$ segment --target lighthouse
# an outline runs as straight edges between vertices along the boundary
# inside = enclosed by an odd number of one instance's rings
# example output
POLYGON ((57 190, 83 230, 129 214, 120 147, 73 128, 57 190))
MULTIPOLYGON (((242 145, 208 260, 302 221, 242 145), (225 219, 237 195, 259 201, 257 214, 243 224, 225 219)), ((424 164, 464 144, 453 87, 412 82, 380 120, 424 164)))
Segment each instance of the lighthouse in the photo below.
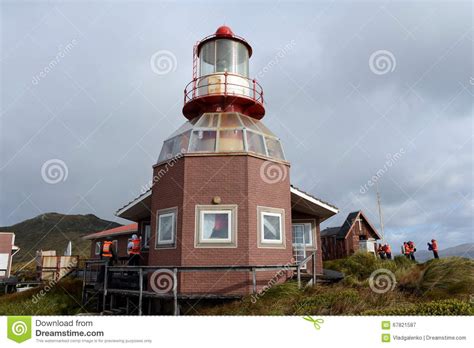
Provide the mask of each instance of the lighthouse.
POLYGON ((322 274, 322 258, 319 227, 321 222, 338 212, 337 208, 291 185, 290 165, 280 140, 263 122, 265 114, 263 87, 250 75, 250 59, 253 53, 251 45, 227 26, 220 26, 215 33, 198 42, 193 48, 192 79, 184 89, 183 124, 164 141, 153 169, 153 183, 150 189, 118 210, 116 216, 136 222, 142 242, 142 266, 148 266, 144 270, 148 284, 146 290, 155 292, 158 278, 151 268, 171 273, 176 309, 179 298, 195 298, 201 294, 216 296, 241 296, 256 292, 268 285, 286 281, 293 276, 295 270, 312 274, 322 274))

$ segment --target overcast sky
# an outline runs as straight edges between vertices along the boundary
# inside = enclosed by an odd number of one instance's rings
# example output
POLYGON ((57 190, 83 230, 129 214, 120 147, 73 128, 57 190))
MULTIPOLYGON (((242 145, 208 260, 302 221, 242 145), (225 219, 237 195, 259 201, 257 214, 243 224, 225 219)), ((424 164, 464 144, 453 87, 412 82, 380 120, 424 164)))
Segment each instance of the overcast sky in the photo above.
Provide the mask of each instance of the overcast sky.
POLYGON ((294 185, 338 207, 341 213, 324 223, 323 227, 340 225, 350 211, 362 209, 375 225, 379 227, 374 180, 379 182, 387 239, 396 245, 411 238, 421 246, 432 238, 438 239, 441 248, 473 241, 473 96, 474 92, 472 3, 468 1, 349 2, 345 1, 287 3, 241 1, 224 5, 220 2, 165 3, 146 1, 44 2, 2 1, 1 14, 0 225, 10 225, 45 212, 92 214, 113 221, 115 211, 140 193, 141 187, 149 181, 164 139, 185 121, 181 113, 184 86, 192 79, 192 47, 196 41, 212 33, 224 23, 249 41, 255 51, 250 61, 251 73, 263 86, 266 97, 265 124, 281 138, 287 158, 291 163, 291 180, 294 185))

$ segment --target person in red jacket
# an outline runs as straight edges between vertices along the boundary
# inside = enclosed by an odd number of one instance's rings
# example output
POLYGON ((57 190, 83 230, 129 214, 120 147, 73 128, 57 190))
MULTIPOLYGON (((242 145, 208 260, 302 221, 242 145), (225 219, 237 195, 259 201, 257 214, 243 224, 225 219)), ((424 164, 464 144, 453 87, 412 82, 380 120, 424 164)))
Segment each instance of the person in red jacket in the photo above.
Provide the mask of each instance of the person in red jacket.
POLYGON ((438 250, 438 245, 436 240, 432 238, 431 243, 432 244, 428 243, 428 249, 432 251, 435 259, 439 259, 438 250))
POLYGON ((409 256, 411 260, 415 261, 415 257, 414 253, 416 252, 416 248, 414 243, 413 241, 409 241, 408 243, 409 251, 409 256))
POLYGON ((409 244, 408 242, 404 242, 403 245, 402 250, 403 248, 403 253, 405 256, 406 257, 410 259, 410 249, 409 244))
POLYGON ((389 260, 393 259, 392 258, 392 255, 391 248, 389 244, 385 244, 383 248, 384 248, 386 258, 389 260))
POLYGON ((129 257, 128 265, 131 266, 138 266, 140 262, 141 246, 141 239, 135 234, 133 234, 132 238, 129 242, 127 246, 129 257))

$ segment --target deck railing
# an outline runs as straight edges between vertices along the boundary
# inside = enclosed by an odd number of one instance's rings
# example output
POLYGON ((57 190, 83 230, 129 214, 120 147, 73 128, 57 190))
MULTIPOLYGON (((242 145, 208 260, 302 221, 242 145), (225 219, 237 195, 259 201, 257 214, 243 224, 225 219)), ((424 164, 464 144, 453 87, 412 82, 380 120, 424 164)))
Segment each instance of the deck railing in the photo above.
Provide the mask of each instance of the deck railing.
POLYGON ((226 297, 225 295, 207 294, 178 294, 178 279, 179 275, 185 273, 208 272, 241 272, 250 273, 252 277, 252 293, 257 295, 257 272, 266 271, 296 271, 297 275, 298 287, 302 288, 301 275, 301 269, 311 260, 313 260, 313 271, 312 280, 314 285, 316 282, 316 255, 313 253, 299 263, 295 264, 277 265, 223 266, 109 266, 105 260, 94 260, 86 261, 83 276, 83 303, 85 302, 86 290, 87 286, 93 285, 98 292, 102 292, 102 311, 106 310, 107 296, 110 294, 125 294, 133 296, 138 296, 138 314, 142 315, 143 300, 144 296, 164 298, 168 298, 173 300, 174 315, 179 315, 178 301, 179 297, 192 299, 197 298, 222 298, 226 297), (160 273, 168 273, 172 286, 166 292, 160 293, 155 293, 145 290, 144 280, 146 279, 148 284, 151 279, 147 276, 155 272, 160 273), (120 284, 120 280, 126 280, 124 284, 120 284))

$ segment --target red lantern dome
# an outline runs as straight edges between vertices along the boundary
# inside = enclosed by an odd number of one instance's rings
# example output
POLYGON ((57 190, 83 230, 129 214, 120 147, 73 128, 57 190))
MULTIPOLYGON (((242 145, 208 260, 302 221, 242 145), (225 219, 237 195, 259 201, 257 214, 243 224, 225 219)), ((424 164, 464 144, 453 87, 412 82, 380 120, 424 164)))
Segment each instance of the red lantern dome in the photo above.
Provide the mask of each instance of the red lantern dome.
POLYGON ((249 59, 252 54, 252 49, 246 40, 234 34, 230 27, 224 25, 218 28, 214 34, 206 37, 194 46, 193 79, 186 87, 184 93, 183 115, 190 120, 207 112, 218 112, 235 111, 256 119, 261 119, 265 113, 263 102, 263 89, 255 80, 249 78, 249 59))

